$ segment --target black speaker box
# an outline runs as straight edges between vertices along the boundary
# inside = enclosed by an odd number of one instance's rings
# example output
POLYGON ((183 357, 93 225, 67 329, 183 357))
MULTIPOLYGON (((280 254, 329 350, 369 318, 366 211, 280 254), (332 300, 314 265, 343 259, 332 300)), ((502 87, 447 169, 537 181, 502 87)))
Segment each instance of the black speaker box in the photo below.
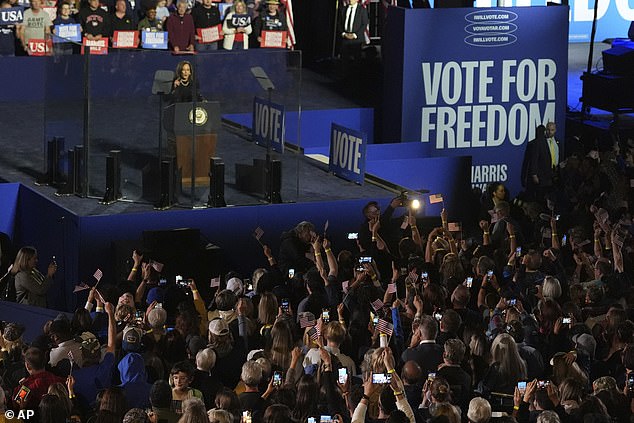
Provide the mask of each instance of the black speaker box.
POLYGON ((618 75, 630 75, 634 74, 634 49, 629 48, 622 46, 615 46, 602 52, 603 59, 604 71, 618 75))

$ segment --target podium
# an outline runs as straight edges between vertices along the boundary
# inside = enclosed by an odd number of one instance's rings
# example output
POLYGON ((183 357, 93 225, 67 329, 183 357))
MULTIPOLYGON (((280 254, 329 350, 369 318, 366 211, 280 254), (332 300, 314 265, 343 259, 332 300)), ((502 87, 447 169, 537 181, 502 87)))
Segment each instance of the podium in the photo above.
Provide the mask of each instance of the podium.
POLYGON ((196 186, 209 184, 209 158, 215 156, 217 136, 220 124, 220 107, 218 102, 189 102, 185 103, 175 103, 166 107, 164 113, 164 124, 170 139, 175 139, 176 145, 176 158, 177 174, 181 175, 181 182, 186 185, 191 181, 193 171, 194 182, 196 186))

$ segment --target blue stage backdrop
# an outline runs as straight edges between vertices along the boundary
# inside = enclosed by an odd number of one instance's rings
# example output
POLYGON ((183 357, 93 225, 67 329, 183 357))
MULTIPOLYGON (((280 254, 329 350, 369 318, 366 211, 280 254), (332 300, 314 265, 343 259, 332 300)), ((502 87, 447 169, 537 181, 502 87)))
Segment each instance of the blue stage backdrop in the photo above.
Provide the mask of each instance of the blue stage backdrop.
POLYGON ((567 81, 567 43, 568 7, 531 7, 526 8, 468 9, 418 9, 410 10, 393 8, 389 10, 384 47, 386 112, 384 138, 388 141, 421 142, 426 146, 423 157, 458 156, 472 155, 471 183, 483 187, 493 181, 504 181, 514 195, 520 190, 519 178, 522 158, 528 141, 534 138, 534 130, 537 125, 557 121, 559 136, 564 134, 567 81))

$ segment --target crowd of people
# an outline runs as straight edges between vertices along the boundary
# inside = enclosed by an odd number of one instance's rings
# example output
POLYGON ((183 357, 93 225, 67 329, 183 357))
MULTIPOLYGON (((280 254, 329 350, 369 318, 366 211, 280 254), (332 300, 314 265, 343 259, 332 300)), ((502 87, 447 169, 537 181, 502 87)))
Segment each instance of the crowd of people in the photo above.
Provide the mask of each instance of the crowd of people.
MULTIPOLYGON (((494 182, 481 197, 478 219, 457 228, 450 220, 452 210, 442 210, 439 227, 424 229, 405 195, 393 199, 382 212, 378 202, 369 202, 362 210, 364 221, 356 232, 358 251, 340 249, 305 220, 281 235, 278 253, 264 245, 262 261, 268 264, 247 276, 232 272, 216 280, 209 295, 191 279, 164 280, 160 267, 141 251, 133 251, 128 281, 91 288, 86 304, 69 319, 62 315, 46 324, 41 335, 27 344, 23 339, 24 327, 18 322, 2 322, 2 385, 0 406, 8 410, 33 410, 40 423, 86 422, 185 423, 285 422, 312 423, 381 421, 396 422, 559 422, 628 422, 632 418, 634 391, 634 344, 631 216, 634 143, 616 143, 590 151, 572 151, 555 169, 547 187, 530 165, 526 173, 532 182, 529 199, 511 201, 503 184, 494 182)), ((39 271, 36 250, 26 246, 19 251, 13 267, 17 299, 24 304, 44 305, 42 295, 54 282, 56 264, 51 262, 45 275, 39 271)))
MULTIPOLYGON (((68 39, 67 32, 62 32, 62 27, 69 25, 78 26, 79 30, 72 32, 89 41, 108 39, 110 47, 116 47, 115 31, 132 31, 166 33, 167 48, 175 52, 183 52, 243 49, 259 47, 262 39, 262 31, 274 31, 286 33, 289 29, 284 7, 279 0, 226 0, 218 4, 212 0, 191 1, 185 0, 110 0, 106 1, 94 0, 59 0, 45 3, 41 0, 30 0, 21 23, 0 25, 0 56, 9 56, 42 53, 33 50, 30 40, 50 40, 54 42, 53 52, 57 55, 78 53, 81 41, 68 39), (57 8, 53 17, 46 8, 57 8)), ((0 8, 10 8, 20 6, 17 0, 2 0, 0 8)), ((143 47, 141 35, 135 45, 126 48, 143 47)), ((285 46, 290 47, 293 41, 288 35, 285 46)))

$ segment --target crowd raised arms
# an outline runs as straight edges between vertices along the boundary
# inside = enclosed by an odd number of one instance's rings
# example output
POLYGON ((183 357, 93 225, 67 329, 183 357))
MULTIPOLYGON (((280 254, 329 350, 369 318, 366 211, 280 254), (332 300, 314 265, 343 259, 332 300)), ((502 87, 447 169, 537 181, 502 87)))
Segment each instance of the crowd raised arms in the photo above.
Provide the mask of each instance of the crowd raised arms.
MULTIPOLYGON (((260 228, 242 242, 262 242, 262 267, 245 274, 208 275, 206 281, 188 278, 191 269, 170 269, 183 275, 166 278, 163 265, 142 251, 132 251, 127 281, 92 284, 78 294, 87 301, 69 320, 61 316, 45 325, 40 336, 25 344, 21 322, 3 322, 1 333, 4 405, 14 412, 34 410, 40 422, 74 421, 285 422, 359 422, 383 420, 394 422, 486 422, 492 419, 514 422, 631 421, 634 392, 634 339, 632 274, 631 195, 622 185, 631 178, 634 164, 629 146, 621 153, 603 152, 601 164, 593 155, 574 153, 557 170, 551 189, 539 190, 544 196, 510 198, 503 184, 495 183, 476 202, 464 205, 474 212, 470 221, 455 222, 455 210, 443 209, 437 227, 424 227, 408 196, 400 196, 387 203, 369 202, 359 213, 359 228, 350 228, 347 237, 335 236, 305 220, 279 235, 260 228), (333 241, 348 238, 346 246, 333 241)), ((20 250, 9 273, 21 303, 45 307, 46 291, 57 285, 55 260, 50 261, 46 275, 38 270, 37 252, 31 246, 20 250)))
MULTIPOLYGON (((246 3, 242 0, 231 2, 172 0, 84 0, 76 3, 69 0, 32 0, 26 9, 18 12, 25 17, 0 25, 0 56, 29 55, 33 56, 78 54, 88 47, 92 54, 107 54, 109 49, 121 52, 138 49, 168 50, 182 54, 186 53, 255 48, 293 48, 294 34, 287 23, 288 12, 285 5, 276 0, 265 0, 246 3)), ((2 0, 2 8, 19 8, 18 0, 2 0)))

